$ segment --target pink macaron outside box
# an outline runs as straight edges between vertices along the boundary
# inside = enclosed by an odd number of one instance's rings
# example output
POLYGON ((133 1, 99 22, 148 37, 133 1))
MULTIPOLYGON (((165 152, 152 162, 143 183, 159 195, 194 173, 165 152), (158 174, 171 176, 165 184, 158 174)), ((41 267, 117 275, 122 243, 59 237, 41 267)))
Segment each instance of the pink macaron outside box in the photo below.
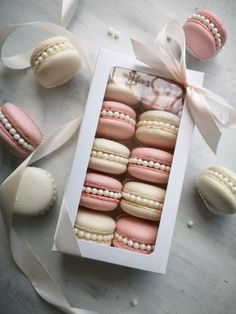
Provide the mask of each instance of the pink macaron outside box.
MULTIPOLYGON (((163 86, 163 80, 157 77, 154 71, 135 59, 134 57, 105 50, 100 50, 97 60, 82 122, 78 138, 77 145, 60 212, 54 239, 53 250, 64 253, 139 269, 165 274, 170 250, 171 244, 185 172, 194 124, 186 106, 179 107, 180 97, 184 98, 184 90, 181 97, 177 95, 180 89, 176 82, 168 82, 168 87, 163 86), (141 121, 141 116, 151 109, 156 110, 156 102, 160 105, 159 110, 163 111, 162 106, 167 103, 167 108, 173 108, 172 115, 178 116, 180 122, 178 126, 177 136, 174 149, 171 145, 161 149, 173 154, 173 158, 169 175, 168 184, 161 183, 160 187, 166 190, 163 206, 161 208, 161 219, 150 223, 158 225, 158 233, 154 245, 150 246, 151 254, 142 254, 133 248, 123 249, 121 245, 114 245, 120 241, 119 236, 114 233, 113 246, 78 239, 74 231, 81 196, 85 191, 84 183, 87 172, 93 172, 88 167, 90 163, 90 157, 95 137, 106 137, 106 133, 97 135, 100 116, 104 110, 104 97, 110 79, 122 87, 129 87, 132 92, 132 97, 126 97, 130 106, 136 111, 136 132, 131 139, 120 139, 118 134, 117 142, 124 144, 132 151, 138 147, 151 146, 144 143, 139 126, 146 126, 147 121, 141 121), (132 101, 137 95, 139 105, 133 106, 132 101), (157 89, 162 91, 155 97, 152 91, 157 89), (173 104, 173 97, 179 101, 173 104), (169 90, 173 84, 175 91, 169 90), (168 102, 172 103, 171 107, 168 102)), ((140 177, 132 178, 134 166, 132 163, 131 173, 126 171, 119 175, 108 175, 119 180, 123 185, 129 181, 135 181, 140 182, 140 177)), ((189 83, 201 86, 203 82, 204 73, 188 70, 187 74, 189 83)), ((122 205, 113 211, 104 213, 116 221, 125 214, 122 205)), ((132 124, 133 120, 128 116, 127 120, 132 124)), ((129 162, 134 163, 135 159, 130 157, 129 162)), ((171 139, 167 137, 167 142, 171 143, 171 139)), ((161 138, 160 145, 164 145, 161 138)), ((121 197, 117 192, 116 197, 121 197)), ((115 97, 117 91, 113 91, 115 97)), ((121 196, 126 198, 127 194, 121 196)), ((133 214, 131 211, 128 216, 133 214)))

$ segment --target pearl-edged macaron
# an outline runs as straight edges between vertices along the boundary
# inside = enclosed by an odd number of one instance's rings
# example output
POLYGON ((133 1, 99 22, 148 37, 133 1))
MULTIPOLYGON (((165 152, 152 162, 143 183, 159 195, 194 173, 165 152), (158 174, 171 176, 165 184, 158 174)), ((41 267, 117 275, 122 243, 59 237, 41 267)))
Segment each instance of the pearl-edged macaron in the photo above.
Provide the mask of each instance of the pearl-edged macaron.
POLYGON ((53 204, 56 199, 57 194, 55 181, 51 174, 45 170, 40 168, 32 167, 27 167, 24 171, 21 179, 19 185, 14 206, 14 213, 23 215, 28 216, 34 216, 41 215, 48 211, 53 204))
POLYGON ((74 75, 76 71, 80 68, 81 64, 81 59, 77 51, 70 41, 66 37, 57 36, 48 39, 40 43, 35 49, 32 54, 31 59, 31 65, 34 71, 36 77, 38 81, 43 87, 50 88, 54 87, 59 86, 69 81, 74 75))
POLYGON ((228 214, 232 214, 236 213, 236 174, 230 170, 224 167, 218 166, 214 166, 207 169, 201 172, 197 180, 197 188, 199 193, 208 209, 215 214, 219 215, 228 214))

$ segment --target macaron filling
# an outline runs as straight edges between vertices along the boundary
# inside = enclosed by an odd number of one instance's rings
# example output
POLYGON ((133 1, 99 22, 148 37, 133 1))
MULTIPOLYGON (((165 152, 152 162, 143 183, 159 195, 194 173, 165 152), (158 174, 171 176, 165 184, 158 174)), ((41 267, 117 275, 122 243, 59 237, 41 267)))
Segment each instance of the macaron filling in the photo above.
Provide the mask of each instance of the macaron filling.
POLYGON ((153 120, 142 120, 137 123, 137 128, 141 127, 145 127, 157 129, 161 129, 172 133, 175 134, 179 133, 178 132, 178 127, 176 125, 163 121, 160 119, 157 119, 153 120))
POLYGON ((217 180, 221 183, 222 183, 232 192, 235 197, 236 195, 236 185, 232 180, 232 179, 224 174, 224 175, 218 171, 210 169, 209 169, 205 171, 203 175, 206 174, 210 175, 212 177, 217 180))
POLYGON ((163 171, 170 172, 171 167, 170 166, 165 164, 160 161, 161 162, 157 162, 150 160, 144 160, 140 158, 134 157, 133 156, 129 159, 129 163, 132 164, 136 165, 141 166, 152 168, 163 171))
POLYGON ((86 230, 82 228, 81 228, 77 225, 75 225, 74 232, 78 239, 91 240, 91 241, 100 242, 110 242, 114 237, 113 233, 107 234, 95 232, 90 230, 86 230))
POLYGON ((129 163, 129 159, 123 156, 117 154, 107 152, 103 152, 99 150, 93 149, 91 153, 91 157, 94 157, 107 160, 112 161, 123 164, 127 164, 129 163))
POLYGON ((116 200, 119 200, 121 197, 121 193, 114 191, 113 191, 106 189, 100 189, 95 187, 89 186, 83 186, 83 190, 82 188, 83 193, 81 194, 86 195, 86 194, 93 195, 97 195, 102 197, 109 198, 116 200))
POLYGON ((0 109, 0 122, 4 127, 5 129, 12 138, 13 139, 24 149, 31 152, 35 149, 32 145, 23 138, 21 134, 19 134, 12 124, 13 123, 10 123, 6 117, 2 112, 0 109))
POLYGON ((219 30, 215 24, 206 17, 200 14, 196 14, 196 13, 194 14, 188 18, 188 20, 193 19, 198 21, 205 25, 210 31, 214 37, 216 45, 216 48, 218 52, 221 48, 223 44, 223 39, 219 30))
POLYGON ((148 198, 142 197, 133 193, 127 191, 123 191, 122 194, 122 198, 126 201, 132 203, 134 203, 138 205, 142 205, 148 207, 152 209, 156 209, 161 210, 163 207, 163 201, 160 200, 160 201, 153 200, 148 198))
POLYGON ((122 120, 132 125, 135 125, 136 123, 135 119, 129 115, 122 112, 116 111, 113 110, 115 109, 102 109, 100 115, 101 117, 106 118, 106 117, 115 119, 122 120))
POLYGON ((68 41, 64 40, 59 40, 57 41, 49 44, 43 47, 39 53, 35 56, 33 61, 32 62, 32 63, 34 67, 34 71, 38 70, 40 67, 48 57, 50 57, 58 53, 59 52, 66 50, 74 50, 74 48, 68 41))
POLYGON ((117 232, 115 232, 115 237, 118 241, 131 248, 132 247, 136 250, 140 250, 150 252, 154 250, 155 245, 140 243, 136 241, 133 241, 133 240, 121 235, 117 232))

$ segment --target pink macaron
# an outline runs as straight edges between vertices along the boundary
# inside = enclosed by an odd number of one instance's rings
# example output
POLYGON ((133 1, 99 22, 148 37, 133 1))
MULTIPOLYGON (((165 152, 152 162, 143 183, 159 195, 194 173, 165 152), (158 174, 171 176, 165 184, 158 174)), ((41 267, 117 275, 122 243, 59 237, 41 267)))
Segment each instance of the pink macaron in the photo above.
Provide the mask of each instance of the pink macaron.
POLYGON ((171 166, 173 155, 165 151, 152 148, 144 147, 139 147, 141 148, 136 148, 131 152, 131 156, 129 160, 128 173, 134 177, 148 182, 155 183, 165 184, 168 182, 171 166))
POLYGON ((81 197, 80 201, 80 205, 92 209, 102 211, 110 211, 115 209, 118 205, 120 201, 121 196, 122 184, 117 180, 111 177, 99 174, 93 173, 87 173, 85 180, 81 197))
POLYGON ((125 249, 140 253, 149 254, 153 252, 156 240, 158 228, 156 224, 152 222, 135 217, 126 215, 120 217, 117 222, 115 236, 113 239, 113 246, 118 248, 125 249))
POLYGON ((188 18, 183 27, 185 33, 186 41, 186 48, 189 53, 198 59, 202 60, 206 60, 211 58, 215 56, 221 49, 224 45, 227 37, 225 28, 219 18, 213 13, 207 10, 199 10, 194 14, 188 18))
POLYGON ((6 103, 0 107, 0 138, 13 154, 17 156, 24 157, 28 156, 37 146, 39 146, 43 139, 42 133, 39 128, 31 118, 20 108, 13 104, 9 103, 6 103))
POLYGON ((104 101, 102 107, 99 121, 96 134, 97 137, 104 137, 110 139, 120 140, 124 140, 128 139, 133 136, 135 132, 136 118, 136 114, 134 110, 130 107, 124 104, 118 102, 110 101, 104 101))

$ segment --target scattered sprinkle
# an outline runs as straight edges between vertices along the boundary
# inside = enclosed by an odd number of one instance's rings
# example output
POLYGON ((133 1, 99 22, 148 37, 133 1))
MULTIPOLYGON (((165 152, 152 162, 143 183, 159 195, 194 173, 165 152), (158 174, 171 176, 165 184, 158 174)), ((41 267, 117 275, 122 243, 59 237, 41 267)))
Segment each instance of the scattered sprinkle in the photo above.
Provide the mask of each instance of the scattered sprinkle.
POLYGON ((136 299, 134 299, 130 302, 133 307, 137 306, 138 304, 138 300, 136 299))
POLYGON ((191 228, 194 226, 194 222, 191 220, 190 219, 187 223, 187 225, 190 229, 191 228))

